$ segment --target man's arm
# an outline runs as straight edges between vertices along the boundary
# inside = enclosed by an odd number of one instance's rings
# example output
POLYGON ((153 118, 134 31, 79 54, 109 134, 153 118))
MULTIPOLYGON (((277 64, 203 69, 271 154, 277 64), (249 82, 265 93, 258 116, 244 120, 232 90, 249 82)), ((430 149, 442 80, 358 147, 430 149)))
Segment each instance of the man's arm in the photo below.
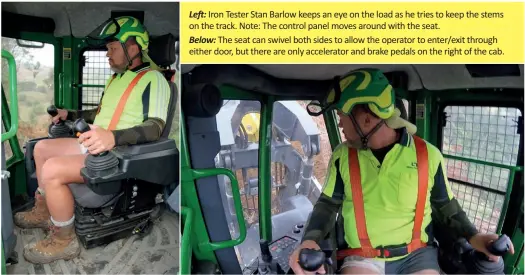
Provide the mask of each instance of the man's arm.
POLYGON ((130 145, 146 143, 155 141, 159 139, 165 126, 165 122, 160 119, 156 118, 150 118, 139 125, 129 128, 120 130, 116 130, 112 131, 114 135, 115 139, 115 146, 130 145))
POLYGON ((138 144, 156 141, 160 138, 166 124, 171 93, 168 83, 160 72, 153 71, 146 74, 152 77, 150 82, 145 89, 142 96, 143 113, 144 119, 143 123, 139 125, 130 128, 112 131, 115 138, 115 146, 130 145, 138 144))
POLYGON ((433 211, 437 219, 448 228, 455 239, 462 237, 468 240, 478 233, 477 229, 469 220, 466 214, 452 194, 448 180, 445 171, 443 163, 444 163, 442 156, 441 160, 434 178, 434 185, 431 191, 431 197, 430 199, 433 211))
POLYGON ((336 216, 339 211, 343 201, 344 195, 344 185, 339 168, 339 154, 334 153, 338 151, 336 148, 329 163, 328 172, 323 190, 318 200, 315 205, 304 234, 302 241, 311 240, 319 244, 335 225, 336 216))

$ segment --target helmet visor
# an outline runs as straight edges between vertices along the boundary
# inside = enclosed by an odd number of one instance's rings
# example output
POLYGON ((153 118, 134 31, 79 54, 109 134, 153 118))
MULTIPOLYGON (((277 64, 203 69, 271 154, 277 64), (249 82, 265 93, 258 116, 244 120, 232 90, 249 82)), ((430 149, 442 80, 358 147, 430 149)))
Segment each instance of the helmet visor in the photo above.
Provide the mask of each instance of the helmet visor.
POLYGON ((340 78, 339 76, 335 76, 333 80, 330 89, 328 89, 328 93, 322 101, 316 100, 311 101, 306 108, 309 115, 314 116, 319 116, 335 107, 339 101, 341 97, 340 78))
POLYGON ((110 18, 103 23, 94 30, 89 34, 87 35, 86 40, 87 43, 92 46, 102 46, 110 42, 118 41, 117 35, 120 31, 120 26, 115 18, 110 18))

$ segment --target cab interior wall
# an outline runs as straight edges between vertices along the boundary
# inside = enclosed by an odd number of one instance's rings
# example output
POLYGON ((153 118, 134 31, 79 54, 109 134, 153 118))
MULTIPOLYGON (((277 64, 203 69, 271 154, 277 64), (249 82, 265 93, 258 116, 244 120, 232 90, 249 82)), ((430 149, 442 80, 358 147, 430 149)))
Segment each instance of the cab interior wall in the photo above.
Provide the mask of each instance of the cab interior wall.
POLYGON ((225 85, 230 85, 240 89, 268 95, 277 95, 306 98, 320 98, 330 87, 332 78, 337 75, 343 75, 352 70, 368 67, 377 68, 383 70, 395 88, 407 91, 427 90, 434 91, 439 91, 465 89, 523 89, 524 77, 524 64, 513 65, 519 68, 519 75, 488 77, 473 77, 465 65, 458 64, 420 65, 403 64, 393 65, 358 65, 354 64, 350 65, 276 65, 260 64, 258 65, 182 65, 182 74, 191 72, 191 83, 212 83, 218 86, 225 85), (403 76, 407 79, 402 80, 403 76))
POLYGON ((84 37, 106 20, 111 17, 111 13, 115 11, 144 11, 144 23, 151 35, 156 36, 170 33, 178 37, 179 31, 179 4, 176 2, 46 2, 2 2, 2 13, 6 12, 22 15, 35 16, 34 20, 47 23, 45 28, 33 26, 36 24, 23 23, 22 17, 14 22, 7 22, 3 20, 3 24, 2 33, 5 34, 4 30, 8 28, 17 28, 16 24, 24 24, 23 31, 42 32, 53 32, 54 36, 60 37, 73 35, 75 37, 84 37), (50 26, 49 20, 54 21, 54 26, 50 26))

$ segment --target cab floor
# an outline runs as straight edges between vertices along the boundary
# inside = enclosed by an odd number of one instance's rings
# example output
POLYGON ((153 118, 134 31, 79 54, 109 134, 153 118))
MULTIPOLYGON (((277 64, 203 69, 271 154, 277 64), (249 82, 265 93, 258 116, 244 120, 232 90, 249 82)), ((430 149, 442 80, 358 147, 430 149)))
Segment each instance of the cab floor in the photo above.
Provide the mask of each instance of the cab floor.
POLYGON ((154 224, 150 233, 142 238, 136 235, 123 239, 115 241, 107 245, 86 250, 81 246, 82 251, 78 258, 68 261, 61 260, 48 264, 32 264, 26 261, 23 255, 23 247, 42 239, 45 235, 41 229, 25 229, 15 228, 17 239, 16 251, 18 255, 18 264, 7 266, 7 274, 177 274, 179 270, 179 220, 178 215, 165 211, 158 221, 154 224))

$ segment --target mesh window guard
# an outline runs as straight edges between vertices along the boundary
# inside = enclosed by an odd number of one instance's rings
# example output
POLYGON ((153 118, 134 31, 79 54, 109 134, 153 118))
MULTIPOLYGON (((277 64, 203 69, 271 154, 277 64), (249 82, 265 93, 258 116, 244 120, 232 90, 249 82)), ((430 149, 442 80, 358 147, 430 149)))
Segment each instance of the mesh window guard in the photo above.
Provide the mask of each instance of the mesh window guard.
POLYGON ((92 51, 85 51, 83 55, 85 59, 85 65, 82 70, 82 85, 101 85, 101 87, 82 87, 81 91, 82 99, 81 105, 83 110, 95 108, 99 102, 106 82, 112 73, 106 55, 106 51, 90 50, 92 51))
MULTIPOLYGON (((520 137, 516 132, 518 118, 522 115, 517 108, 495 107, 461 106, 448 106, 445 110, 447 117, 446 125, 443 129, 443 141, 442 150, 443 154, 507 165, 516 165, 519 147, 520 137)), ((510 175, 510 171, 506 169, 464 161, 449 159, 445 158, 445 163, 452 190, 470 219, 480 231, 494 233, 496 230, 505 197, 505 193, 510 175)))

